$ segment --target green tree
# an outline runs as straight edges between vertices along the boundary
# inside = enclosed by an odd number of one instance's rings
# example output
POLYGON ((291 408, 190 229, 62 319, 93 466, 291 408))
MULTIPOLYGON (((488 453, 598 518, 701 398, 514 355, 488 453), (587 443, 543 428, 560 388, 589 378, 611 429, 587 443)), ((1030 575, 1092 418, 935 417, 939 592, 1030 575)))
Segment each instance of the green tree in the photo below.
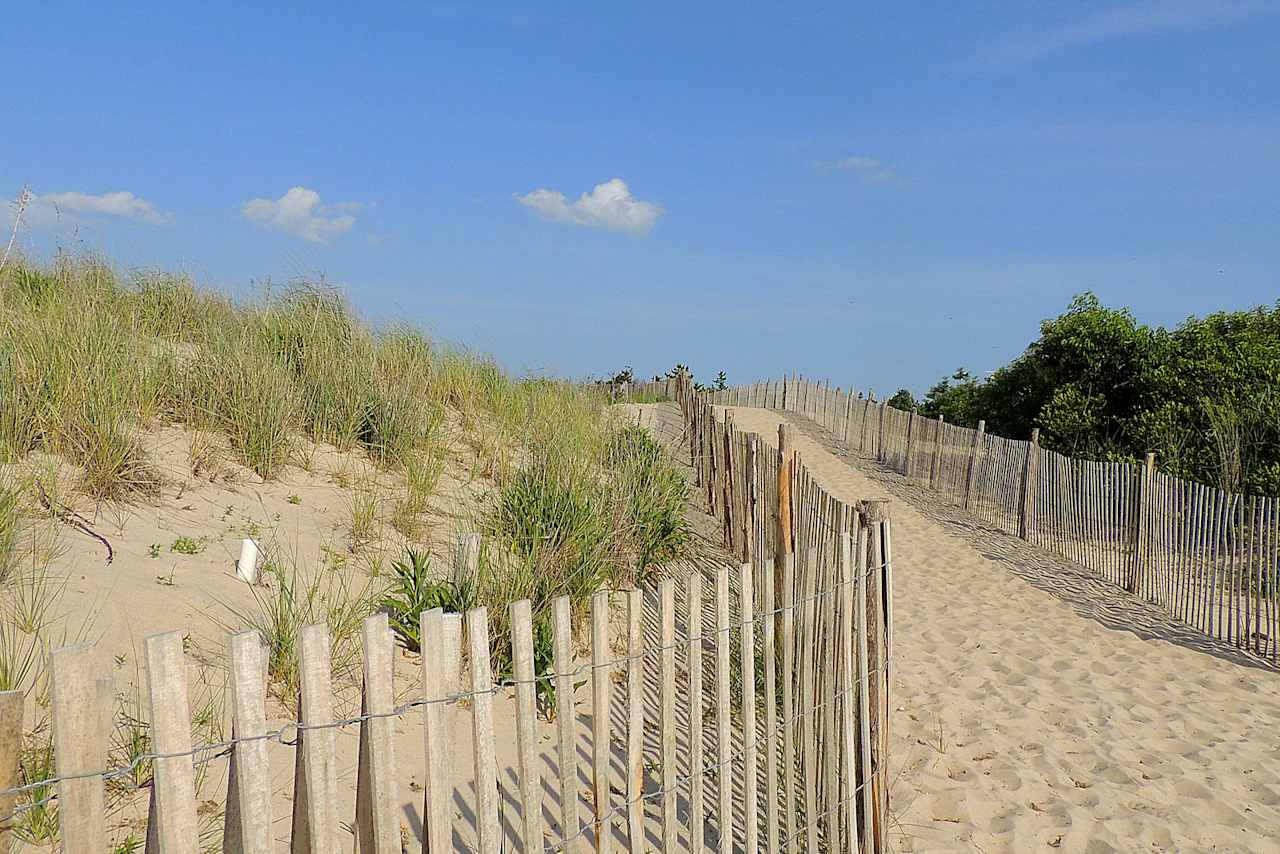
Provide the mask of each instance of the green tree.
POLYGON ((948 378, 944 378, 931 387, 919 407, 921 414, 931 418, 944 417, 947 422, 964 426, 975 427, 982 417, 979 400, 979 385, 975 378, 964 368, 959 368, 948 378))
POLYGON ((1186 478, 1252 494, 1280 495, 1280 303, 1247 311, 1221 312, 1202 318, 1191 317, 1172 330, 1139 324, 1129 310, 1107 308, 1090 292, 1077 295, 1062 315, 1042 322, 1039 337, 1016 359, 980 383, 962 369, 934 385, 919 407, 928 416, 944 415, 953 423, 973 425, 982 417, 993 434, 1023 439, 1038 426, 1044 447, 1086 459, 1136 460, 1154 450, 1161 470, 1186 478))
POLYGON ((888 403, 890 407, 905 411, 910 411, 917 408, 917 403, 912 393, 907 389, 903 388, 899 388, 895 394, 889 398, 888 403))

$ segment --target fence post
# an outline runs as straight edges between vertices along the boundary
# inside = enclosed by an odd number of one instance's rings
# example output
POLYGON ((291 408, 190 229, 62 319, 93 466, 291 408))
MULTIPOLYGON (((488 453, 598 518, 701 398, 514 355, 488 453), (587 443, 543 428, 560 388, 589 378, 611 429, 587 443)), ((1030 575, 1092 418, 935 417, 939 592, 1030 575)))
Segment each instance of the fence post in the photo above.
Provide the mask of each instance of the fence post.
POLYGON ((880 401, 879 426, 879 430, 876 459, 882 462, 884 461, 884 432, 886 416, 887 404, 880 401))
POLYGON ((723 526, 726 548, 732 553, 734 549, 734 517, 735 504, 733 492, 733 436, 734 430, 732 410, 726 410, 722 437, 723 443, 722 466, 723 474, 722 483, 724 510, 723 526))
POLYGON ((336 790, 337 764, 331 677, 331 653, 329 632, 325 624, 311 624, 302 628, 299 634, 300 657, 299 724, 295 754, 295 783, 292 820, 291 844, 296 851, 330 851, 336 849, 338 827, 336 790))
POLYGON ((873 733, 872 757, 874 761, 872 772, 873 805, 871 820, 876 852, 885 850, 888 814, 888 785, 886 762, 889 742, 889 703, 888 694, 893 647, 892 618, 892 584, 888 516, 888 500, 864 500, 861 508, 862 524, 866 531, 869 549, 868 582, 868 597, 875 605, 874 624, 868 627, 869 639, 874 642, 869 667, 874 676, 874 711, 872 715, 873 733))
POLYGON ((481 539, 481 535, 477 533, 465 533, 457 535, 454 568, 454 581, 458 586, 474 582, 478 578, 478 573, 481 539))
POLYGON ((105 730, 105 712, 93 677, 99 672, 90 643, 55 650, 50 657, 52 692, 52 729, 56 775, 62 778, 57 784, 59 830, 64 851, 103 851, 106 847, 103 776, 85 776, 105 767, 109 734, 105 730))
POLYGON ((542 802, 541 767, 536 729, 537 715, 537 691, 532 622, 532 607, 529 599, 521 599, 509 605, 512 642, 512 664, 516 685, 517 712, 516 717, 521 823, 520 839, 524 850, 534 850, 542 844, 542 802))
MULTIPOLYGON (((791 513, 792 450, 787 425, 780 424, 778 430, 778 459, 776 492, 777 500, 777 508, 774 565, 775 602, 785 602, 783 589, 787 557, 793 553, 793 533, 791 513)), ((777 614, 776 619, 778 634, 782 633, 782 614, 777 614)))
MULTIPOLYGON (((19 783, 24 694, 20 691, 0 692, 0 790, 16 787, 19 783)), ((16 802, 16 795, 0 796, 0 851, 8 851, 11 844, 11 838, 9 833, 10 823, 6 817, 11 814, 16 802)))
POLYGON ((847 445, 855 395, 852 385, 846 394, 846 404, 844 416, 844 422, 842 434, 842 442, 847 445))
POLYGON ((1147 557, 1152 497, 1155 453, 1147 452, 1140 473, 1137 493, 1131 570, 1127 590, 1134 594, 1140 594, 1147 569, 1147 557))
POLYGON ((904 478, 910 479, 913 472, 913 456, 915 433, 915 424, 918 413, 916 409, 912 409, 908 415, 908 419, 904 466, 904 478))
POLYGON ((150 817, 148 825, 148 849, 164 854, 196 850, 197 826, 194 768, 191 753, 191 721, 188 703, 182 633, 177 631, 148 637, 144 640, 153 750, 160 754, 177 754, 154 759, 150 817))
POLYGON ((676 669, 675 646, 675 580, 669 576, 659 581, 661 673, 660 699, 661 753, 662 762, 661 769, 662 791, 660 802, 662 818, 662 851, 675 850, 678 836, 678 823, 676 791, 676 669))
POLYGON ((945 430, 945 415, 939 414, 935 430, 935 439, 933 453, 931 460, 929 482, 930 489, 936 489, 936 481, 940 470, 945 430))
POLYGON ((355 837, 360 854, 398 854, 400 847, 398 813, 400 803, 396 792, 394 750, 394 722, 390 714, 394 705, 394 672, 395 644, 386 613, 378 613, 365 618, 362 626, 363 666, 362 716, 370 715, 360 723, 357 777, 355 837))
POLYGON ((863 413, 860 426, 859 447, 859 454, 865 453, 870 407, 874 399, 874 389, 868 389, 867 396, 864 401, 863 413))
POLYGON ((986 424, 985 420, 979 420, 972 444, 967 468, 963 507, 966 511, 970 509, 973 483, 976 475, 979 450, 982 445, 986 424))
POLYGON ((265 703, 266 689, 265 650, 258 631, 248 631, 232 636, 230 647, 233 715, 232 736, 236 743, 229 761, 228 791, 224 821, 224 851, 228 854, 269 854, 273 847, 270 772, 266 741, 260 737, 266 733, 265 703))
POLYGON ((1024 540, 1028 539, 1030 531, 1034 524, 1035 496, 1038 479, 1039 449, 1039 428, 1033 428, 1024 463, 1019 519, 1019 527, 1018 536, 1024 540))
POLYGON ((757 435, 752 433, 747 435, 746 446, 747 454, 745 472, 746 493, 744 497, 744 531, 742 556, 743 562, 754 563, 757 544, 754 539, 758 536, 758 452, 757 435))

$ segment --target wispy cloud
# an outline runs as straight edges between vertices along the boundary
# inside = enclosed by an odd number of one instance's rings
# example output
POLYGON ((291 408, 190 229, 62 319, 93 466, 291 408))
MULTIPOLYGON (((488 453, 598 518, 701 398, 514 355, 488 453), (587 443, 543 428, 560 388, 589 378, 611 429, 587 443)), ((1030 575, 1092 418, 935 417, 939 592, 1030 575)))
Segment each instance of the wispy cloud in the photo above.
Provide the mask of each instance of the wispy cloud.
POLYGON ((95 217, 112 217, 159 225, 172 221, 172 215, 157 208, 153 203, 128 191, 107 192, 99 195, 71 191, 34 195, 24 217, 26 221, 34 225, 47 225, 66 218, 95 217))
POLYGON ((571 204, 563 193, 541 188, 524 195, 516 195, 517 200, 549 220, 592 228, 643 235, 650 230, 664 211, 660 205, 636 199, 622 179, 615 178, 595 186, 590 193, 584 193, 571 204))
POLYGON ((1256 18, 1280 12, 1280 4, 1274 0, 1132 0, 1126 3, 1114 4, 1041 30, 1016 32, 981 48, 974 59, 980 64, 999 66, 1026 63, 1068 50, 1121 39, 1147 37, 1168 33, 1201 31, 1237 24, 1256 18))
POLYGON ((351 230, 357 220, 351 211, 361 209, 359 203, 341 203, 324 206, 318 192, 301 186, 290 188, 280 199, 273 200, 262 198, 251 199, 242 205, 241 212, 246 219, 264 228, 285 233, 314 243, 325 243, 351 230))
POLYGON ((833 169, 850 172, 856 175, 859 179, 869 183, 888 181, 895 177, 893 170, 878 159, 865 156, 849 156, 844 158, 832 161, 824 161, 817 164, 820 168, 833 169))

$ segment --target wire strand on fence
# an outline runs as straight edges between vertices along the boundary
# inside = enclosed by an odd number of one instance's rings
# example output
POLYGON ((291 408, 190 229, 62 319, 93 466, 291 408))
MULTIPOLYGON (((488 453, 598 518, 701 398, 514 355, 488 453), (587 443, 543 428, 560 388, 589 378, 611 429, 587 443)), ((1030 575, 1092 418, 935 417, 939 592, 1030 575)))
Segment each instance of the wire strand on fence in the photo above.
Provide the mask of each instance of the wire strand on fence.
MULTIPOLYGON (((169 753, 146 752, 133 757, 129 763, 109 769, 54 776, 15 787, 0 790, 0 797, 15 796, 68 781, 101 777, 104 782, 129 776, 148 761, 193 757, 193 766, 198 767, 230 754, 237 745, 271 740, 285 746, 296 746, 298 734, 304 731, 344 728, 370 720, 401 717, 415 709, 431 705, 452 705, 483 696, 493 696, 520 685, 549 683, 567 674, 545 673, 528 680, 505 679, 482 691, 469 690, 430 700, 418 698, 403 703, 386 712, 362 714, 319 724, 304 724, 298 721, 288 721, 274 731, 196 746, 189 750, 169 753)), ((585 663, 566 675, 572 680, 602 668, 608 670, 697 643, 707 650, 714 650, 718 637, 750 624, 754 625, 829 597, 862 579, 857 576, 835 583, 812 595, 795 600, 791 605, 753 614, 752 620, 736 622, 725 629, 703 630, 696 636, 665 645, 650 645, 640 653, 613 659, 603 664, 585 663)), ((0 818, 0 824, 56 799, 56 792, 41 799, 15 807, 9 815, 0 818)), ((883 569, 883 564, 875 564, 860 577, 868 580, 883 569)), ((134 790, 146 787, 137 785, 134 790)))
MULTIPOLYGON (((633 799, 627 799, 616 805, 604 815, 606 820, 623 813, 631 805, 653 799, 663 794, 681 790, 695 778, 704 776, 739 761, 744 756, 748 746, 759 748, 770 743, 784 733, 787 728, 793 726, 844 696, 868 689, 871 674, 888 673, 889 658, 881 665, 867 671, 858 679, 859 683, 834 693, 816 704, 807 711, 794 714, 791 719, 778 725, 771 732, 767 731, 751 745, 743 744, 739 750, 728 758, 712 764, 703 766, 695 773, 689 773, 678 778, 674 786, 670 788, 661 788, 633 799)), ((582 825, 577 832, 545 847, 544 854, 561 850, 570 843, 586 836, 594 829, 593 825, 600 822, 593 821, 582 825)), ((882 762, 869 779, 855 788, 858 792, 887 769, 887 764, 882 762)))

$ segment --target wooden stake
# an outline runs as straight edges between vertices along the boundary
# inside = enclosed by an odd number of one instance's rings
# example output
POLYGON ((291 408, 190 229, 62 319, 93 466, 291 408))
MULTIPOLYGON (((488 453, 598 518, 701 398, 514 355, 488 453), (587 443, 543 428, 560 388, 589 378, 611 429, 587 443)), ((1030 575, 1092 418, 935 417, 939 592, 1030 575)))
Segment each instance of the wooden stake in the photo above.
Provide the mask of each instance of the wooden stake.
POLYGON ((689 818, 690 850, 696 854, 703 850, 705 837, 704 822, 705 803, 704 750, 702 726, 703 708, 702 644, 704 639, 702 617, 702 594, 703 580, 699 570, 695 567, 687 578, 686 595, 687 618, 686 631, 688 640, 687 657, 689 747, 688 767, 689 788, 689 818))
POLYGON ((577 784, 577 753, 576 749, 571 612, 570 600, 566 595, 553 600, 554 660, 556 675, 556 691, 559 771, 561 804, 561 839, 567 839, 580 831, 577 784))
POLYGON ((480 854, 499 854, 502 846, 497 785, 496 748, 492 706, 493 702, 487 609, 482 606, 466 612, 466 633, 469 644, 469 660, 471 675, 473 738, 476 797, 475 806, 480 854))
POLYGON ((235 742, 229 764, 227 805, 224 820, 224 854, 268 854, 273 850, 271 774, 266 740, 259 738, 267 732, 265 713, 266 681, 265 652, 258 631, 248 631, 233 636, 230 643, 232 714, 232 735, 235 742))
POLYGON ((718 751, 718 822, 720 850, 731 849, 733 844, 733 799, 732 794, 734 770, 731 764, 730 677, 731 646, 729 583, 729 567, 722 566, 717 569, 716 582, 716 715, 718 751))
POLYGON ((190 717, 182 633, 177 631, 148 637, 144 642, 147 670, 152 742, 154 751, 159 754, 187 754, 154 758, 153 763, 152 801, 154 805, 153 818, 148 827, 148 841, 154 841, 153 850, 159 854, 178 854, 196 850, 197 837, 195 789, 190 717))
POLYGON ((593 710, 593 794, 595 814, 595 837, 597 854, 605 854, 612 850, 612 822, 610 816, 610 799, 609 768, 611 756, 609 734, 610 686, 608 636, 609 592, 602 589, 592 596, 591 623, 592 682, 593 710))
POLYGON ((525 599, 511 603, 509 608, 512 638, 513 673, 516 683, 516 720, 521 810, 521 842, 524 851, 536 851, 543 847, 542 820, 542 792, 536 728, 537 718, 537 692, 531 602, 525 599))
POLYGON ((452 734, 449 730, 443 701, 454 688, 449 675, 458 668, 458 651, 447 639, 446 616, 441 608, 422 612, 420 616, 420 632, 422 660, 422 687, 424 702, 424 737, 425 759, 423 815, 424 819, 423 854, 447 851, 452 849, 452 785, 448 755, 452 747, 452 734))
POLYGON ((1039 449, 1040 428, 1033 428, 1030 440, 1027 446, 1023 469, 1020 506, 1018 520, 1018 537, 1027 541, 1030 532, 1034 527, 1036 492, 1038 487, 1039 449))
POLYGON ((667 575, 659 583, 660 608, 661 682, 661 709, 662 793, 661 797, 662 823, 662 851, 675 851, 677 844, 678 819, 676 783, 677 776, 675 708, 676 704, 675 609, 675 581, 667 575))
MULTIPOLYGON (((0 791, 17 787, 20 782, 24 696, 22 691, 0 691, 0 791)), ((12 843, 10 832, 13 823, 9 820, 16 803, 16 795, 0 795, 0 851, 9 851, 12 843)))
POLYGON ((629 846, 632 854, 644 854, 646 847, 644 828, 644 768, 643 747, 644 725, 643 685, 644 653, 643 628, 643 593, 638 589, 627 590, 628 617, 627 708, 628 712, 627 735, 627 815, 629 846))
POLYGON ((331 682, 330 638, 327 627, 321 623, 303 627, 299 634, 300 670, 299 728, 295 753, 295 785, 293 811, 292 851, 297 854, 327 854, 335 850, 337 845, 336 762, 335 730, 330 725, 334 722, 331 682))
POLYGON ((94 680, 97 670, 92 644, 81 644, 53 651, 50 658, 52 685, 52 725, 56 776, 64 778, 57 783, 59 828, 63 852, 97 852, 106 850, 103 777, 99 776, 79 777, 105 768, 107 735, 104 729, 105 711, 94 680))

